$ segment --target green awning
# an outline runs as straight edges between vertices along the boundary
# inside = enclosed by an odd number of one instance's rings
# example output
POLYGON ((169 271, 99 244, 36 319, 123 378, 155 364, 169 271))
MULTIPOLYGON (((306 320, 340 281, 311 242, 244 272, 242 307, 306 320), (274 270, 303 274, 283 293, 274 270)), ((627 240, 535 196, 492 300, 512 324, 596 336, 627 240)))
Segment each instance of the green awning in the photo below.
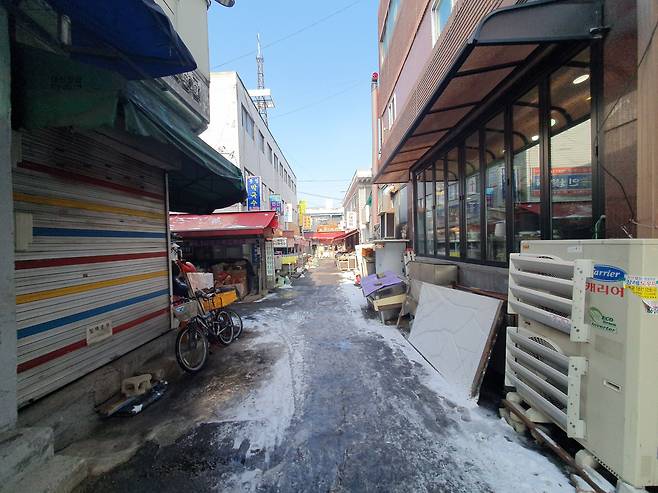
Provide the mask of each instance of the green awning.
POLYGON ((125 82, 121 77, 110 71, 86 65, 63 56, 16 42, 12 56, 12 88, 13 120, 16 126, 28 129, 55 127, 71 127, 91 129, 103 126, 113 127, 116 121, 118 97, 125 82))
POLYGON ((169 206, 172 211, 195 213, 207 213, 242 201, 247 196, 241 170, 208 145, 193 132, 185 119, 168 106, 164 98, 155 90, 150 90, 141 82, 129 82, 112 72, 75 61, 67 57, 17 43, 13 61, 13 75, 16 89, 13 95, 13 120, 16 127, 30 129, 53 127, 72 127, 85 129, 122 128, 118 115, 124 114, 126 131, 138 136, 147 137, 176 148, 182 156, 182 167, 169 172, 169 206))
POLYGON ((169 190, 170 210, 202 214, 240 202, 246 198, 246 190, 241 170, 194 134, 184 120, 169 109, 141 84, 132 82, 127 85, 124 109, 126 130, 133 134, 153 138, 163 143, 173 145, 187 157, 181 169, 169 172, 169 190))

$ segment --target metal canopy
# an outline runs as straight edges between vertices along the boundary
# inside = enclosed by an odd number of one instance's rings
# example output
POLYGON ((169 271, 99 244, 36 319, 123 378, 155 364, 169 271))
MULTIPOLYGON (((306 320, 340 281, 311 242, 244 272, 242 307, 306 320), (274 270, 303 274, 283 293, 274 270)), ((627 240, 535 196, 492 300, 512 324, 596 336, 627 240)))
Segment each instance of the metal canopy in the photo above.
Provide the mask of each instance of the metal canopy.
POLYGON ((411 125, 394 149, 382 153, 380 169, 373 181, 379 184, 409 182, 409 171, 442 141, 450 137, 451 132, 473 112, 484 104, 503 87, 508 80, 547 47, 562 43, 583 42, 600 36, 601 7, 599 0, 545 0, 500 9, 491 13, 481 21, 470 38, 455 57, 445 76, 437 82, 433 91, 433 96, 412 121, 411 125))
POLYGON ((67 15, 71 21, 71 44, 68 48, 71 56, 79 60, 117 72, 127 79, 149 79, 191 71, 197 68, 195 60, 174 29, 169 19, 162 9, 152 0, 114 0, 110 2, 97 0, 47 0, 58 13, 67 15))

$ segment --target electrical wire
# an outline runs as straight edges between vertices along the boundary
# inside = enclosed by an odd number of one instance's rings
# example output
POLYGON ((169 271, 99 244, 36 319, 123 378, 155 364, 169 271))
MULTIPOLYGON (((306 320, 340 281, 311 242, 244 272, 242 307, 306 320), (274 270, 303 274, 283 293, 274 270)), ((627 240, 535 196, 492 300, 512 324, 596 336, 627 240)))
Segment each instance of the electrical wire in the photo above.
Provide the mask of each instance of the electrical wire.
MULTIPOLYGON (((357 4, 362 2, 364 0, 356 0, 345 6, 301 28, 262 46, 262 49, 265 49, 287 40, 304 32, 332 18, 349 9, 357 4)), ((238 56, 220 64, 211 67, 212 70, 229 64, 257 53, 257 50, 251 50, 251 51, 238 56)))
POLYGON ((340 201, 343 199, 341 198, 339 198, 328 196, 317 194, 316 194, 300 191, 298 189, 297 193, 299 194, 322 198, 340 201))
POLYGON ((355 81, 343 90, 339 91, 314 102, 297 108, 281 114, 273 115, 268 118, 275 119, 290 115, 310 108, 316 106, 329 100, 335 97, 345 93, 361 83, 361 79, 357 81, 355 81))

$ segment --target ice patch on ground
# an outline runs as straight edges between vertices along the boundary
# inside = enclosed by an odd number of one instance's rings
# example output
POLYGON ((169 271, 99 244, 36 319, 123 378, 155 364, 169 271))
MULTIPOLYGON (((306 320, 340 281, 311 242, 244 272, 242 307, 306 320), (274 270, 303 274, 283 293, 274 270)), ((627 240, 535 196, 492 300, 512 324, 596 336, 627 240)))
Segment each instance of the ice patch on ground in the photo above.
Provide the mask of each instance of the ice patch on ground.
POLYGON ((475 463, 483 465, 486 475, 480 479, 484 482, 490 484, 496 492, 509 492, 511 484, 516 492, 575 492, 564 472, 540 453, 525 447, 516 433, 503 419, 496 419, 478 407, 475 399, 463 399, 449 384, 407 341, 395 326, 382 325, 378 320, 370 320, 362 317, 362 309, 367 305, 359 288, 342 283, 339 288, 343 293, 354 316, 353 320, 357 330, 379 336, 395 351, 399 350, 407 359, 416 363, 423 369, 419 376, 421 383, 433 392, 441 399, 450 399, 449 405, 455 410, 454 420, 460 425, 454 436, 456 453, 452 458, 459 464, 475 463))
POLYGON ((253 303, 260 303, 264 301, 276 298, 279 295, 275 292, 271 292, 273 293, 269 293, 263 297, 257 300, 253 301, 253 303))
MULTIPOLYGON (((265 468, 269 464, 270 454, 284 439, 296 409, 301 407, 306 383, 304 363, 302 355, 304 341, 289 338, 287 328, 292 323, 299 323, 304 315, 297 312, 275 307, 255 313, 244 321, 246 331, 257 334, 255 338, 246 340, 245 349, 256 350, 265 347, 282 347, 282 352, 259 387, 252 391, 248 396, 230 409, 222 413, 221 421, 241 422, 245 424, 233 440, 237 449, 243 440, 248 440, 250 444, 248 456, 265 451, 265 468)), ((252 478, 240 476, 239 481, 243 481, 252 486, 257 483, 258 475, 251 472, 252 478)))

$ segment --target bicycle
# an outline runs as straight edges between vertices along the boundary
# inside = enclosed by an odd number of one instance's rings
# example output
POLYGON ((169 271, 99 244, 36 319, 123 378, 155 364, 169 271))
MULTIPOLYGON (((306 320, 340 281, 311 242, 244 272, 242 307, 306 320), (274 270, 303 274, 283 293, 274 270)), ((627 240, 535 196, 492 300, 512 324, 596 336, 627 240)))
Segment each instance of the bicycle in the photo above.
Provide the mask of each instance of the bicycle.
POLYGON ((181 329, 177 335, 175 347, 176 358, 182 369, 190 373, 197 373, 205 366, 209 351, 210 342, 215 342, 227 346, 241 335, 243 326, 240 316, 234 311, 223 308, 225 303, 230 304, 238 297, 232 296, 225 291, 214 291, 206 293, 200 291, 194 292, 194 298, 182 298, 183 302, 174 307, 174 316, 181 321, 181 329), (215 306, 219 304, 219 309, 215 306))

